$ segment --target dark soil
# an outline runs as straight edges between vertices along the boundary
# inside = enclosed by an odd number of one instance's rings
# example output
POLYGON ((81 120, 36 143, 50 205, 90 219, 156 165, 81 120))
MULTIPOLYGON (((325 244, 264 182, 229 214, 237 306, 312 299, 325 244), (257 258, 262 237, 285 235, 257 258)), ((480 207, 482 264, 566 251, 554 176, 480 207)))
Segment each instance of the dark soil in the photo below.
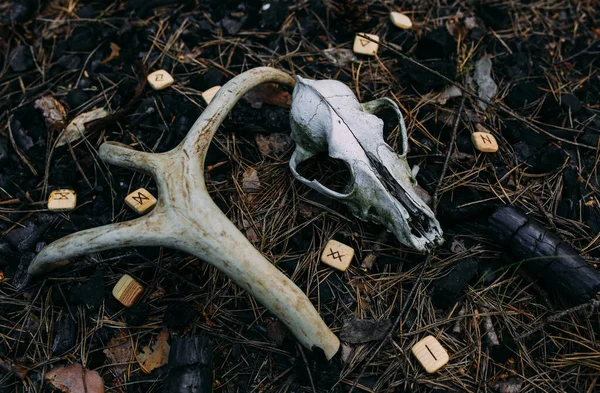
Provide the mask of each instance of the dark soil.
MULTIPOLYGON (((499 205, 516 205, 576 250, 595 269, 600 257, 599 163, 600 119, 600 12, 595 1, 418 1, 390 2, 326 0, 288 1, 97 0, 93 1, 8 0, 0 3, 0 383, 0 393, 50 391, 42 376, 57 364, 80 363, 101 373, 108 392, 159 392, 176 381, 210 375, 205 363, 201 371, 166 365, 146 375, 132 354, 125 369, 112 364, 106 353, 112 339, 123 330, 137 353, 166 326, 180 347, 189 338, 213 348, 213 392, 346 391, 358 379, 355 391, 404 392, 495 391, 517 377, 524 391, 596 392, 600 367, 598 300, 575 309, 547 283, 524 273, 510 253, 487 234, 487 218, 499 205), (163 152, 177 146, 206 106, 200 93, 256 66, 269 66, 307 78, 336 79, 350 85, 362 102, 383 97, 393 98, 403 110, 410 138, 409 163, 421 167, 416 180, 432 196, 441 176, 461 98, 438 101, 441 92, 454 83, 469 92, 458 122, 456 144, 439 191, 438 215, 447 242, 427 256, 415 253, 390 236, 381 242, 383 227, 354 219, 346 207, 298 183, 288 169, 289 151, 281 156, 261 154, 256 135, 290 134, 289 107, 241 99, 214 139, 206 161, 207 188, 217 204, 259 250, 299 286, 337 336, 351 317, 373 321, 395 320, 408 301, 409 308, 398 329, 373 358, 369 356, 380 341, 349 345, 329 362, 319 352, 303 349, 269 311, 209 264, 180 252, 158 247, 119 249, 80 257, 48 275, 31 278, 26 268, 41 249, 59 238, 81 230, 138 217, 124 204, 125 195, 142 186, 160 198, 151 177, 100 162, 97 149, 106 141, 122 142, 137 150, 163 152), (84 138, 53 149, 61 130, 49 125, 35 101, 49 95, 65 107, 67 120, 98 107, 114 114, 88 128, 84 138), (450 362, 436 374, 427 374, 409 351, 425 335, 434 335, 449 352, 450 362), (468 81, 478 59, 489 55, 498 92, 485 111, 480 108, 468 81), (355 248, 357 258, 343 274, 319 262, 320 250, 331 237, 355 248), (356 32, 379 34, 381 41, 378 56, 341 60, 332 58, 329 49, 351 49, 356 32), (112 296, 112 287, 123 274, 129 274, 145 286, 141 303, 127 310, 112 296), (50 191, 60 188, 74 189, 79 197, 76 210, 66 213, 50 212, 45 205, 50 191), (469 142, 476 123, 483 123, 499 141, 499 153, 479 154, 469 142), (157 92, 144 84, 147 73, 165 68, 175 79, 174 86, 157 92), (250 196, 241 188, 242 176, 249 167, 258 171, 261 189, 250 196), (391 10, 408 13, 415 27, 401 31, 388 21, 391 10), (500 345, 492 345, 483 320, 490 317, 500 345), (376 251, 377 261, 370 270, 360 268, 363 258, 376 251), (417 276, 426 259, 428 264, 421 280, 417 276), (464 247, 452 247, 457 238, 464 247), (406 299, 412 287, 417 295, 406 299)), ((334 189, 342 189, 348 181, 339 162, 325 159, 311 162, 302 170, 334 189)), ((393 121, 386 126, 387 143, 398 150, 399 129, 393 121)))

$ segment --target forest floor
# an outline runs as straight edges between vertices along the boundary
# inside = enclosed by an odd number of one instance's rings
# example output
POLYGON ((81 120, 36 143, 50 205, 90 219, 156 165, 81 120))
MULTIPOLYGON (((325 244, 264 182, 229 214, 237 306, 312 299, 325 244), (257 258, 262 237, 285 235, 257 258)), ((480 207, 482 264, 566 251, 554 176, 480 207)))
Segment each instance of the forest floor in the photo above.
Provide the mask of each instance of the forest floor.
MULTIPOLYGON (((599 161, 600 157, 600 11, 596 0, 408 1, 330 0, 283 1, 21 0, 0 3, 0 392, 36 392, 53 390, 43 377, 53 368, 75 363, 100 374, 107 392, 160 392, 169 366, 148 370, 138 356, 144 347, 162 339, 203 335, 213 343, 213 392, 347 392, 357 380, 356 392, 592 392, 600 390, 600 314, 594 301, 575 310, 550 284, 523 272, 515 259, 488 234, 488 215, 504 203, 518 207, 569 244, 594 268, 600 257, 599 161), (124 202, 125 196, 142 186, 160 199, 152 177, 103 163, 97 155, 100 144, 112 140, 142 151, 165 152, 177 146, 206 106, 202 92, 256 66, 270 66, 309 79, 335 79, 349 85, 361 103, 388 96, 402 108, 409 135, 408 163, 419 166, 418 184, 438 201, 437 214, 446 242, 425 256, 402 245, 381 226, 355 219, 345 205, 321 195, 294 179, 287 164, 295 145, 290 138, 289 91, 261 89, 241 99, 215 136, 206 160, 206 185, 215 202, 261 253, 299 286, 337 336, 353 318, 377 321, 376 326, 387 326, 406 310, 385 346, 379 339, 360 344, 343 343, 343 350, 328 362, 316 351, 304 350, 276 317, 212 266, 185 253, 158 247, 118 249, 71 259, 71 263, 43 276, 28 276, 27 266, 45 245, 76 231, 138 217, 124 202), (427 334, 435 336, 450 355, 449 363, 434 375, 426 373, 409 349, 427 334), (356 257, 347 271, 341 273, 320 262, 321 251, 330 238, 354 247, 356 257), (64 126, 79 114, 103 107, 111 115, 87 128, 83 137, 55 146, 64 126), (145 292, 137 306, 125 309, 112 295, 112 287, 126 273, 142 283, 145 292), (482 58, 491 60, 491 77, 498 87, 489 105, 482 105, 473 78, 482 58), (77 209, 63 213, 48 211, 45 201, 54 189, 73 189, 77 194, 77 209), (477 124, 485 125, 499 143, 498 153, 479 153, 470 141, 477 124), (377 57, 352 53, 356 33, 376 34, 381 38, 377 57), (146 75, 163 68, 176 80, 172 86, 158 92, 146 84, 146 75), (39 99, 50 96, 66 109, 58 123, 44 118, 39 99), (389 11, 400 11, 412 18, 413 28, 403 30, 390 23, 389 11), (465 95, 446 98, 450 85, 465 95), (441 285, 459 289, 450 297, 441 285), (256 174, 259 180, 247 185, 248 174, 256 174), (362 262, 376 256, 371 268, 362 262), (455 122, 457 139, 450 147, 455 122)), ((321 156, 302 167, 303 173, 334 189, 342 189, 350 179, 341 162, 321 156)), ((385 139, 398 150, 399 129, 393 115, 385 114, 385 139)))

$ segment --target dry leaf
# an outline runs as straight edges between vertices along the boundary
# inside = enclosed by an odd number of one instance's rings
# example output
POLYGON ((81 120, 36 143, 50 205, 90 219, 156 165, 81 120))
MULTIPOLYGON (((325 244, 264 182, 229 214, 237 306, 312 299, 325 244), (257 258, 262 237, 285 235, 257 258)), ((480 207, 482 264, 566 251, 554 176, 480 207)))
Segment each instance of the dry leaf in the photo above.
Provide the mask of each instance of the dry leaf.
POLYGON ((84 369, 81 364, 73 364, 66 366, 58 366, 51 370, 46 374, 45 379, 56 389, 58 389, 66 393, 104 393, 104 382, 101 376, 95 371, 84 369))
POLYGON ((47 126, 52 129, 59 130, 65 128, 66 115, 66 111, 63 105, 57 100, 50 96, 44 96, 35 101, 35 108, 40 109, 43 115, 47 126))
POLYGON ((23 366, 16 364, 12 361, 9 359, 0 359, 0 369, 13 373, 22 380, 23 379, 27 376, 29 369, 23 366))
POLYGON ((142 370, 146 373, 150 373, 155 369, 168 363, 168 359, 170 348, 168 343, 169 333, 167 329, 162 329, 155 343, 151 346, 149 345, 144 347, 141 353, 136 356, 142 370))
POLYGON ((269 135, 256 134, 255 138, 258 148, 262 155, 266 156, 273 155, 278 156, 283 154, 287 152, 293 145, 293 141, 289 135, 285 134, 278 133, 274 133, 269 135))
POLYGON ((291 106, 292 98, 291 94, 278 88, 276 84, 272 83, 264 83, 250 90, 243 98, 255 109, 260 109, 264 103, 278 106, 287 107, 291 106))
POLYGON ((130 341, 126 334, 121 330, 119 330, 117 335, 110 340, 107 346, 103 351, 113 366, 111 367, 115 370, 116 374, 123 374, 127 369, 127 365, 131 361, 133 353, 130 341))
POLYGON ((102 108, 100 108, 81 114, 74 119, 69 124, 60 136, 56 143, 56 147, 59 147, 67 143, 75 141, 82 137, 85 132, 85 124, 91 121, 98 119, 103 118, 109 115, 109 112, 108 112, 102 108))
POLYGON ((121 48, 116 44, 112 42, 110 44, 111 52, 109 56, 103 60, 102 59, 101 64, 104 64, 109 62, 118 56, 119 56, 120 50, 121 48))
POLYGON ((244 173, 242 177, 242 188, 247 192, 257 192, 260 190, 261 186, 257 171, 253 168, 248 168, 244 173))

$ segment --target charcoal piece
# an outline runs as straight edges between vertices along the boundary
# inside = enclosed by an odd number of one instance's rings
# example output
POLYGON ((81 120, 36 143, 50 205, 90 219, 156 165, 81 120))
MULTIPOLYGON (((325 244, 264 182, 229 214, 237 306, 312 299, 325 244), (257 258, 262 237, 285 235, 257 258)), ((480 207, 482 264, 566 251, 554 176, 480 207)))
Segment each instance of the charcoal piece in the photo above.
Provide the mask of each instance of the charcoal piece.
POLYGON ((13 2, 12 7, 6 10, 0 21, 5 24, 20 24, 30 20, 33 18, 37 10, 38 2, 35 0, 18 0, 13 2))
POLYGON ((27 287, 30 282, 32 277, 27 272, 29 266, 31 262, 35 256, 35 254, 30 252, 23 252, 20 257, 18 263, 10 265, 5 272, 6 277, 10 278, 9 282, 13 287, 19 291, 27 287))
POLYGON ((163 388, 163 393, 208 393, 212 392, 212 345, 207 337, 197 336, 188 338, 175 338, 172 342, 168 360, 169 374, 165 381, 163 388))
POLYGON ((18 227, 9 232, 5 237, 5 240, 20 251, 32 250, 39 238, 46 230, 50 225, 53 219, 51 215, 41 214, 36 221, 33 220, 25 222, 23 227, 18 227))
POLYGON ((420 60, 428 60, 452 57, 456 52, 456 41, 452 35, 448 31, 447 27, 441 27, 429 33, 419 41, 415 53, 420 60))
POLYGON ((33 67, 33 59, 30 51, 28 47, 24 45, 19 45, 12 50, 10 54, 10 68, 15 72, 23 72, 33 67))
POLYGON ((55 334, 52 346, 52 355, 59 356, 65 353, 75 345, 76 341, 76 325, 71 316, 67 314, 64 314, 56 321, 54 330, 55 334))
POLYGON ((561 105, 572 112, 574 114, 578 112, 582 109, 582 105, 578 97, 572 94, 563 94, 561 97, 561 105))
POLYGON ((473 258, 466 258, 459 261, 446 272, 444 273, 442 277, 435 282, 431 291, 432 301, 435 307, 441 309, 446 309, 455 304, 458 299, 462 294, 464 289, 468 284, 477 272, 478 264, 477 260, 473 258))
POLYGON ((128 325, 133 326, 139 326, 143 324, 147 318, 150 310, 150 307, 145 303, 137 303, 132 306, 126 309, 123 315, 125 321, 128 325))
POLYGON ((505 100, 508 106, 514 109, 519 109, 526 105, 530 104, 538 100, 542 95, 539 85, 535 82, 531 81, 522 82, 513 87, 509 94, 507 96, 505 100))
POLYGON ((97 310, 102 303, 104 298, 104 275, 102 270, 98 270, 91 279, 75 288, 71 292, 68 298, 71 304, 80 304, 85 305, 92 310, 97 310))
POLYGON ((340 335, 340 339, 349 343, 356 344, 379 340, 383 338, 391 327, 392 321, 388 319, 378 321, 376 320, 363 320, 356 318, 354 318, 344 323, 340 335))
POLYGON ((208 337, 200 336, 193 336, 195 337, 183 338, 177 338, 172 341, 171 348, 169 354, 169 366, 174 368, 186 366, 212 366, 212 346, 208 337))
POLYGON ((182 329, 186 327, 194 318, 196 314, 194 310, 189 304, 180 302, 170 305, 166 310, 163 318, 163 322, 166 327, 174 329, 182 329))
POLYGON ((594 269, 572 248, 553 233, 535 221, 529 218, 521 211, 511 206, 505 206, 498 209, 489 219, 491 236, 498 240, 500 244, 506 246, 517 260, 523 261, 522 265, 530 274, 540 277, 546 286, 554 289, 573 304, 580 304, 589 300, 600 291, 600 273, 594 269))
POLYGON ((0 165, 1 165, 5 164, 9 157, 6 146, 6 143, 4 139, 0 138, 0 165))

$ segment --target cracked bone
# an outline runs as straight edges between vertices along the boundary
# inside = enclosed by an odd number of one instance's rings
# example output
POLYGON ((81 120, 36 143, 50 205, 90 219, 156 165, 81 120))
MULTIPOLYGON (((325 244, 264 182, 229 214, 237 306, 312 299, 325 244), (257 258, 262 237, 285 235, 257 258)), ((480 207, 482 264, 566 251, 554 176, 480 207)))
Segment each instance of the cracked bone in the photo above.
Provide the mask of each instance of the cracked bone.
POLYGON ((115 248, 130 246, 165 246, 184 251, 210 263, 251 294, 283 322, 303 345, 310 349, 316 347, 321 348, 328 359, 334 356, 341 343, 325 324, 305 294, 259 252, 221 211, 213 201, 207 191, 204 179, 204 162, 209 145, 219 126, 239 99, 252 88, 260 84, 270 82, 293 86, 294 79, 283 72, 267 67, 260 67, 245 72, 235 77, 222 87, 194 124, 181 144, 172 150, 164 153, 149 153, 134 150, 125 145, 109 141, 100 146, 99 157, 107 163, 148 173, 156 180, 159 196, 157 205, 149 214, 136 219, 85 230, 69 235, 50 244, 39 253, 29 267, 29 274, 40 274, 62 265, 66 259, 115 248))
POLYGON ((314 81, 298 77, 293 93, 291 116, 292 137, 297 145, 289 163, 291 171, 299 181, 327 196, 345 203, 356 217, 362 220, 369 220, 383 225, 396 236, 401 243, 420 251, 430 250, 444 241, 439 223, 431 210, 419 196, 419 188, 406 159, 408 147, 408 137, 402 114, 396 104, 392 100, 385 98, 360 104, 350 89, 343 83, 332 80, 314 81), (321 152, 327 152, 330 157, 344 161, 350 172, 351 178, 344 191, 338 192, 328 189, 318 181, 306 179, 297 172, 297 165, 321 152), (383 139, 383 121, 375 115, 386 109, 391 109, 396 112, 401 130, 402 144, 402 154, 398 155, 383 139))

